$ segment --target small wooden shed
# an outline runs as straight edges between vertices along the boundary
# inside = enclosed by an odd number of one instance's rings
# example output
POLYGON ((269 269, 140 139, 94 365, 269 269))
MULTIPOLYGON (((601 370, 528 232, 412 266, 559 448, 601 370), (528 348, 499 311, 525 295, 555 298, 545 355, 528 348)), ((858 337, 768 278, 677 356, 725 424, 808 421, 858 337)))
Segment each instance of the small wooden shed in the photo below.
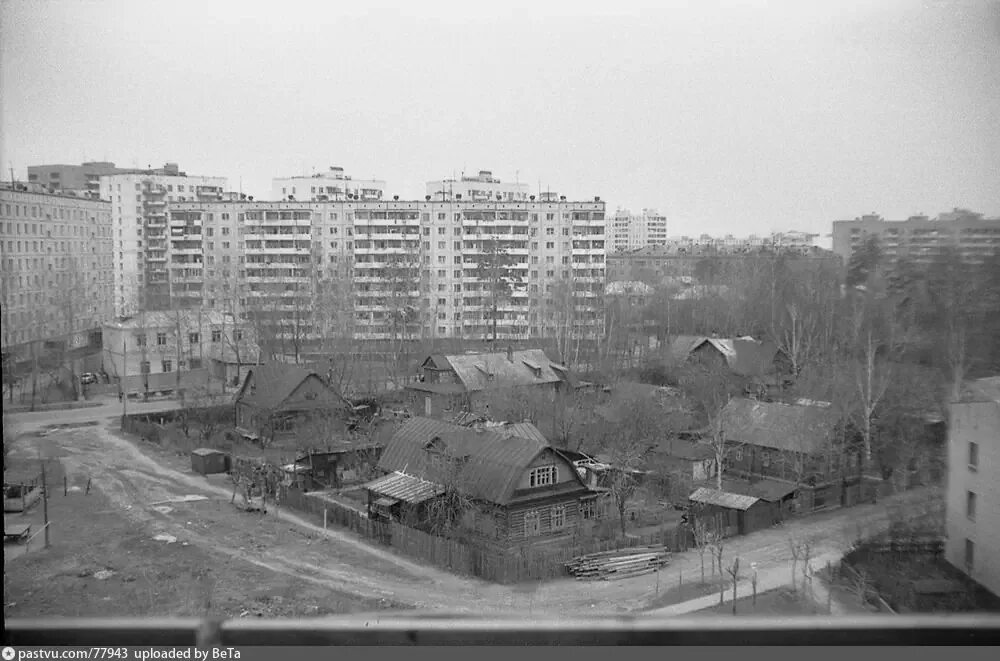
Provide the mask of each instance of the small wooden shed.
POLYGON ((774 505, 757 497, 702 487, 690 494, 689 499, 692 507, 696 509, 695 516, 703 520, 709 529, 717 530, 725 537, 747 534, 754 531, 770 527, 774 522, 773 511, 774 505))
POLYGON ((200 474, 205 475, 221 473, 227 473, 230 469, 230 457, 220 450, 209 448, 199 448, 192 451, 191 456, 192 466, 192 470, 200 474))

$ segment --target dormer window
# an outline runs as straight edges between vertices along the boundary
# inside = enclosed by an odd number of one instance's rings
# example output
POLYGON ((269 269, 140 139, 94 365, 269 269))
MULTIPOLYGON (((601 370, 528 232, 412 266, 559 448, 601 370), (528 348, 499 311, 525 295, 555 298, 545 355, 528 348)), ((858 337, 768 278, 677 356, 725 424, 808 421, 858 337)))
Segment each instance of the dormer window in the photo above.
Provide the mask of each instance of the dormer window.
POLYGON ((535 378, 541 378, 542 374, 542 370, 540 366, 527 360, 522 360, 523 364, 530 370, 535 378))
POLYGON ((529 487, 533 488, 555 484, 557 480, 557 467, 553 464, 532 469, 529 474, 529 487))
POLYGON ((490 372, 487 368, 480 364, 476 364, 475 366, 477 370, 478 370, 486 377, 487 381, 492 381, 494 377, 494 373, 490 372))

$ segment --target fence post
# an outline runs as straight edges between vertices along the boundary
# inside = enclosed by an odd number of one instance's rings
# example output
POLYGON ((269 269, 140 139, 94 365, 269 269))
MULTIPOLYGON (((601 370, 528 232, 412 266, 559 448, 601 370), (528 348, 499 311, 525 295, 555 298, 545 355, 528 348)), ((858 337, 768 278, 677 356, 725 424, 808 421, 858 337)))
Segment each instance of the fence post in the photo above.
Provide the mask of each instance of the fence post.
POLYGON ((328 516, 327 509, 328 508, 324 507, 323 512, 323 524, 324 530, 328 530, 328 516))
POLYGON ((48 514, 48 503, 46 477, 44 459, 41 464, 42 493, 43 497, 44 536, 44 540, 45 548, 49 548, 49 537, 48 514))
POLYGON ((66 475, 64 475, 64 497, 68 495, 68 480, 66 475))

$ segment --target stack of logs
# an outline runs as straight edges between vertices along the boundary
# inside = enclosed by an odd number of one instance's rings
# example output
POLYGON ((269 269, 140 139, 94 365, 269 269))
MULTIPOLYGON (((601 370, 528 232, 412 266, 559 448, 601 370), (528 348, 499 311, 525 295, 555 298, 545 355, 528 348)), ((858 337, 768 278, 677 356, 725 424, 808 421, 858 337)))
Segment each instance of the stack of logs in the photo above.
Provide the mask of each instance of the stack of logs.
POLYGON ((658 570, 669 563, 670 553, 665 546, 645 546, 590 554, 577 557, 565 564, 570 574, 581 580, 616 580, 650 573, 658 570))

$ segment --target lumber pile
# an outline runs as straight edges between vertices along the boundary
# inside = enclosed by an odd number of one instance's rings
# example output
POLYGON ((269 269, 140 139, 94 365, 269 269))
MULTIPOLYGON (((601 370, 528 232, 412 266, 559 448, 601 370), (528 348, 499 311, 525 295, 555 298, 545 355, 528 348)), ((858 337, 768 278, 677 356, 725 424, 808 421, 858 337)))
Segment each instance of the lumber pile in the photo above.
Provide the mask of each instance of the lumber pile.
POLYGON ((665 546, 644 546, 579 556, 564 564, 568 571, 579 580, 617 580, 654 572, 669 563, 670 553, 665 546))

